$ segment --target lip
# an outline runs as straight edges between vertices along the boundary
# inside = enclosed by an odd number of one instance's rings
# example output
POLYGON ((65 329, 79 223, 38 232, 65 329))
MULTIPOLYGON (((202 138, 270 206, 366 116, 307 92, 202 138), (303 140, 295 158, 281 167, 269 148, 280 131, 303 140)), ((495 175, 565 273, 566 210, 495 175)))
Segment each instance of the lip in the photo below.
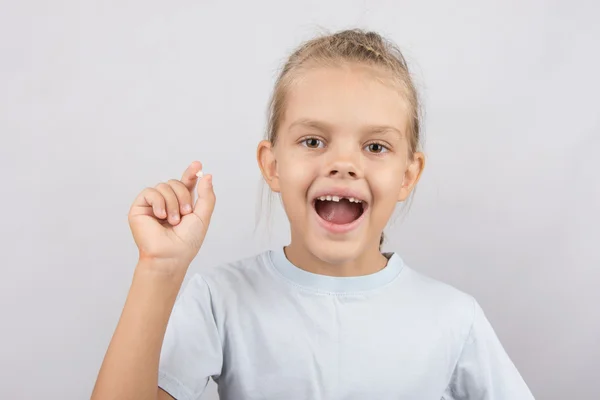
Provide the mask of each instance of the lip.
POLYGON ((358 192, 350 189, 340 188, 335 188, 331 189, 326 189, 316 192, 311 204, 312 211, 320 226, 330 233, 337 234, 341 234, 349 232, 357 228, 363 221, 369 209, 369 205, 367 201, 365 201, 365 197, 358 192), (351 197, 361 200, 363 211, 360 217, 350 223, 344 224, 335 224, 325 220, 316 212, 315 204, 319 197, 328 195, 348 198, 351 197))
POLYGON ((352 197, 361 201, 365 207, 365 211, 367 206, 366 197, 359 192, 352 189, 346 188, 333 188, 329 189, 323 189, 318 191, 313 195, 312 200, 313 205, 318 198, 322 196, 326 196, 328 195, 348 198, 352 197))

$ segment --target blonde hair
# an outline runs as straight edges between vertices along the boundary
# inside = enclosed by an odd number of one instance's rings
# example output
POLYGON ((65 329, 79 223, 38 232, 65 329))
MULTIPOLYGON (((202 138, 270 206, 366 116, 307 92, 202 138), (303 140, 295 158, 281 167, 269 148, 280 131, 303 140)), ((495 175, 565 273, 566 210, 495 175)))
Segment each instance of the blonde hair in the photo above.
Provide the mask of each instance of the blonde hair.
POLYGON ((392 79, 392 83, 398 86, 408 104, 409 117, 408 130, 409 156, 415 153, 420 146, 421 138, 420 106, 417 92, 404 57, 398 47, 375 32, 366 32, 357 28, 315 38, 301 45, 288 59, 276 80, 268 111, 268 121, 267 138, 273 145, 277 142, 278 132, 285 111, 287 91, 294 79, 301 71, 314 67, 339 65, 345 63, 357 63, 382 69, 389 74, 392 79))
MULTIPOLYGON (((421 110, 418 95, 403 54, 395 44, 374 32, 368 32, 358 29, 352 29, 318 37, 304 43, 293 52, 284 65, 276 81, 269 105, 268 114, 267 140, 276 145, 279 130, 285 112, 286 102, 286 96, 295 79, 301 72, 311 68, 327 66, 339 66, 345 64, 360 64, 377 68, 386 72, 391 79, 390 83, 400 90, 408 106, 409 116, 407 130, 408 150, 410 159, 421 146, 421 110)), ((383 232, 380 239, 380 250, 384 240, 383 232)))

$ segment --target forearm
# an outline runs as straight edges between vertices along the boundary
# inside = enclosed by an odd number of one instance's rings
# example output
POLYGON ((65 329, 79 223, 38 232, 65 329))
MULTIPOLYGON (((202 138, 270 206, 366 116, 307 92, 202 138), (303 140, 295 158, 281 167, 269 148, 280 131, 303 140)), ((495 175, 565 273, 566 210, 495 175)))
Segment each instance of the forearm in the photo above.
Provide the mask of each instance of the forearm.
POLYGON ((155 399, 157 394, 157 377, 160 352, 168 321, 185 273, 167 274, 154 267, 151 262, 142 261, 138 264, 122 314, 104 359, 91 400, 155 399))

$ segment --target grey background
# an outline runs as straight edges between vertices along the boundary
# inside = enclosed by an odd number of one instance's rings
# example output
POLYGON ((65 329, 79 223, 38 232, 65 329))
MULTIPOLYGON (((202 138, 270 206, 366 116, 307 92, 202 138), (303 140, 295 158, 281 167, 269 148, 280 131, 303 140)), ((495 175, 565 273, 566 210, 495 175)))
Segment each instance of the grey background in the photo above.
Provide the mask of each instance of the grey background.
MULTIPOLYGON (((600 123, 598 103, 600 65, 598 3, 581 1, 295 1, 218 2, 214 1, 38 1, 3 1, 0 14, 0 175, 2 187, 0 377, 1 397, 16 399, 87 399, 127 294, 137 254, 125 219, 131 202, 142 188, 179 175, 191 160, 200 159, 213 175, 218 201, 209 235, 190 272, 287 243, 286 219, 276 201, 269 221, 256 225, 260 178, 254 155, 265 126, 265 109, 277 68, 296 45, 325 28, 331 30, 357 26, 378 30, 402 46, 425 100, 428 165, 411 210, 388 227, 386 249, 398 251, 411 266, 477 296, 514 361, 538 399, 587 399, 596 397, 600 352, 600 244, 600 123)), ((213 385, 204 398, 216 399, 213 385)))

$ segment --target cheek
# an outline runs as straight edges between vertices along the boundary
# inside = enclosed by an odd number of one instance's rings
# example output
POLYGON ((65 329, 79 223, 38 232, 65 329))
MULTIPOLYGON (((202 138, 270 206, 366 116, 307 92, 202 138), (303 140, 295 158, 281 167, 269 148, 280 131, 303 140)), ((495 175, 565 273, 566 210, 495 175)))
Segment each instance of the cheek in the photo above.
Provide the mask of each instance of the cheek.
POLYGON ((395 168, 384 171, 380 171, 372 176, 370 180, 370 185, 373 192, 374 199, 381 204, 394 205, 398 200, 401 191, 403 174, 400 168, 395 168))
POLYGON ((280 193, 283 206, 290 221, 293 221, 297 229, 302 229, 302 222, 306 217, 309 211, 307 204, 307 192, 314 180, 314 176, 310 165, 306 165, 298 160, 294 160, 290 157, 284 162, 279 164, 278 172, 280 185, 280 193))
POLYGON ((280 182, 282 193, 287 192, 294 193, 295 196, 300 192, 305 192, 313 181, 315 176, 315 163, 307 162, 301 158, 296 157, 292 156, 282 157, 281 160, 278 164, 278 174, 280 178, 280 182))

